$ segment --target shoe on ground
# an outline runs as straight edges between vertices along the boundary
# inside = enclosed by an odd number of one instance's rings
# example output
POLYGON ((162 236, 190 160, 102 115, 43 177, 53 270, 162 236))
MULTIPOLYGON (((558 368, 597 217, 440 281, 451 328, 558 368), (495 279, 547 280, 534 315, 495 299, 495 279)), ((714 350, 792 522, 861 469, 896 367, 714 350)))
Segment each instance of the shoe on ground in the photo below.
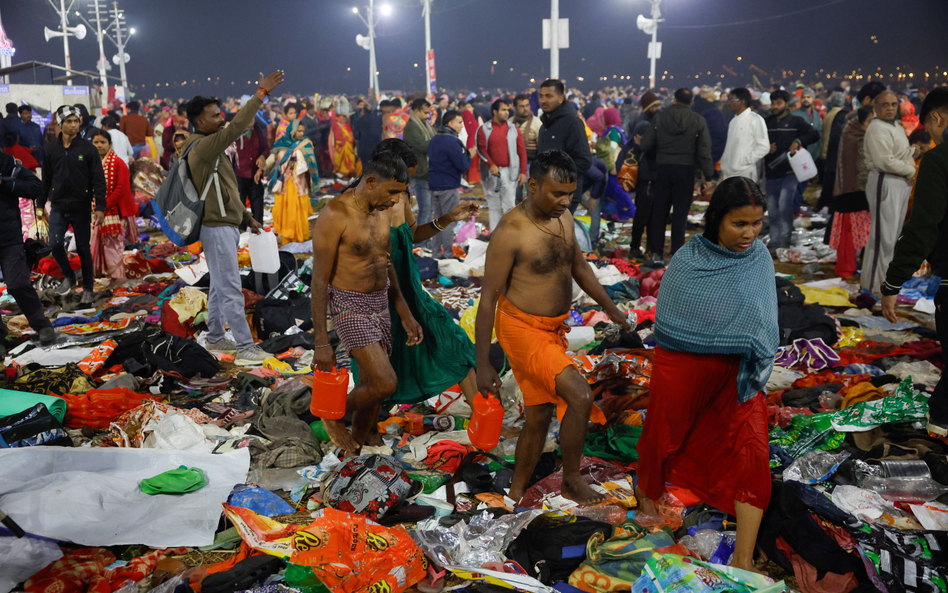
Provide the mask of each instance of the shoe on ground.
POLYGON ((72 292, 76 285, 76 279, 65 278, 57 287, 55 292, 59 295, 66 295, 72 292))
POLYGON ((83 290, 82 295, 80 302, 80 306, 90 306, 94 304, 95 299, 95 295, 94 291, 90 290, 83 290))
POLYGON ((261 366, 265 360, 271 357, 272 355, 263 351, 259 346, 254 345, 249 348, 238 351, 234 364, 240 366, 261 366))
POLYGON ((235 342, 225 337, 220 340, 215 342, 208 340, 206 349, 211 352, 217 352, 229 354, 236 354, 237 350, 235 342))
POLYGON ((927 414, 927 421, 926 430, 930 433, 943 437, 948 437, 948 422, 943 422, 938 420, 934 420, 927 414))
POLYGON ((52 327, 44 327, 38 331, 39 339, 41 345, 49 345, 55 342, 57 338, 57 335, 55 331, 52 327))

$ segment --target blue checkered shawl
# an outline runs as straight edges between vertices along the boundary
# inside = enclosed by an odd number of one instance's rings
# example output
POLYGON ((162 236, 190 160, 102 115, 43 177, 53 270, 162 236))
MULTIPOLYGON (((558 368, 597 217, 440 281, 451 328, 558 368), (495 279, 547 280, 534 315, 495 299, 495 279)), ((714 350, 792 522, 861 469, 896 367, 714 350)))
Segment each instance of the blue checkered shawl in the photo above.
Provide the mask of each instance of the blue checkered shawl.
POLYGON ((774 356, 779 345, 778 310, 773 262, 765 246, 756 240, 746 252, 736 252, 714 244, 701 235, 696 235, 674 255, 661 282, 656 312, 654 334, 657 345, 667 350, 706 354, 738 354, 742 358, 737 381, 738 396, 741 402, 749 400, 765 387, 772 371, 774 356))

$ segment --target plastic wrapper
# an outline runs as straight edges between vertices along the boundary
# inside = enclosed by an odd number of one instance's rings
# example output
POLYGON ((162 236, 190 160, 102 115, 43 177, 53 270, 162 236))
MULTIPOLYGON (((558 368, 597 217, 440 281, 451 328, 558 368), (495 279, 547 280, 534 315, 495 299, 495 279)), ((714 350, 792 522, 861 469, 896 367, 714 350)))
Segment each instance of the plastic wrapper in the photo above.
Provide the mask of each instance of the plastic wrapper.
POLYGON ((839 485, 833 491, 831 497, 834 504, 843 511, 867 522, 876 522, 886 515, 892 516, 899 515, 898 510, 877 493, 873 491, 848 485, 839 485))
POLYGON ((677 531, 683 525, 684 506, 675 496, 667 492, 657 501, 656 507, 658 511, 659 515, 651 515, 640 512, 635 512, 633 519, 635 523, 642 527, 653 531, 658 529, 667 528, 673 531, 677 531))
POLYGON ((271 491, 276 490, 281 490, 292 491, 295 489, 318 483, 318 482, 308 477, 309 473, 302 475, 301 471, 308 468, 264 468, 260 469, 254 469, 250 471, 246 481, 247 485, 257 486, 271 491))
POLYGON ((783 471, 783 480, 801 482, 807 484, 814 484, 825 481, 834 473, 841 463, 850 457, 850 453, 846 451, 832 452, 821 451, 812 451, 797 459, 783 471))
POLYGON ((55 542, 31 537, 18 538, 10 536, 0 538, 0 564, 3 568, 0 572, 0 593, 7 593, 20 583, 47 566, 63 557, 63 553, 55 542))
POLYGON ((504 562, 506 558, 503 553, 515 537, 535 518, 546 511, 535 510, 495 518, 487 512, 474 516, 469 522, 461 521, 449 527, 427 524, 421 525, 410 533, 428 557, 441 566, 456 566, 477 568, 488 562, 504 562))
POLYGON ((932 501, 921 504, 913 504, 909 507, 921 525, 927 530, 948 531, 948 506, 937 502, 932 501))
POLYGON ((155 418, 143 428, 143 432, 149 433, 141 447, 147 448, 164 449, 182 451, 211 453, 216 445, 207 439, 201 426, 188 417, 174 412, 170 412, 159 418, 155 418))
POLYGON ((649 386, 652 367, 651 357, 640 354, 625 353, 621 354, 607 351, 602 355, 591 355, 575 356, 571 358, 585 379, 591 384, 610 379, 617 378, 626 379, 634 385, 641 386, 649 386))
POLYGON ((722 532, 709 529, 697 531, 694 535, 689 535, 682 537, 679 543, 698 555, 703 559, 716 564, 729 565, 736 543, 736 532, 722 532))
POLYGON ((248 510, 223 504, 225 515, 234 523, 243 539, 250 547, 275 556, 286 558, 295 565, 311 567, 318 578, 330 590, 352 593, 365 591, 399 593, 423 579, 426 574, 426 563, 423 552, 403 527, 385 528, 361 516, 328 509, 320 510, 313 514, 314 521, 306 526, 284 524, 258 515, 248 510))
POLYGON ((845 439, 845 435, 831 428, 827 430, 821 429, 814 426, 796 426, 798 418, 813 418, 813 416, 798 416, 793 419, 790 429, 784 430, 777 427, 770 432, 770 443, 779 446, 792 457, 799 458, 812 451, 819 450, 834 450, 840 447, 845 439))
POLYGON ((883 424, 898 423, 925 422, 929 406, 928 400, 930 395, 921 393, 912 387, 912 380, 909 376, 898 385, 896 396, 883 398, 878 400, 863 402, 854 405, 833 414, 833 427, 837 430, 844 432, 858 432, 867 431, 883 424))
POLYGON ((861 547, 864 560, 872 563, 876 571, 868 570, 877 589, 892 592, 901 591, 912 593, 943 591, 948 580, 948 532, 937 531, 903 530, 865 523, 860 528, 852 530, 853 535, 861 547))
POLYGON ((785 590, 784 582, 775 583, 766 576, 726 566, 711 564, 693 558, 670 554, 654 554, 646 564, 643 574, 635 583, 632 589, 632 593, 776 593, 785 590))
MULTIPOLYGON (((581 460, 580 467, 581 476, 594 489, 606 496, 605 504, 613 504, 629 509, 634 508, 636 504, 633 485, 628 475, 614 465, 598 459, 583 456, 581 460)), ((530 509, 565 510, 578 505, 561 495, 563 471, 559 470, 530 487, 519 502, 519 506, 530 509)))

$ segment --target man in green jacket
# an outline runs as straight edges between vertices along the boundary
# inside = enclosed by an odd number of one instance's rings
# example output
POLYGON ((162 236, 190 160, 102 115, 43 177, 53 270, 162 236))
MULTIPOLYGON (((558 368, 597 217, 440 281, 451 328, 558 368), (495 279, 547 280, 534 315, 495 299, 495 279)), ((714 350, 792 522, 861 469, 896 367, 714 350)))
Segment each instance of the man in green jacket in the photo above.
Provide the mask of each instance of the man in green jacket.
POLYGON ((219 99, 196 96, 187 105, 187 116, 195 131, 186 141, 183 150, 191 149, 187 156, 190 173, 196 189, 201 192, 210 184, 206 197, 203 221, 200 236, 210 276, 210 286, 208 302, 208 351, 236 353, 235 364, 259 366, 269 355, 255 345, 246 319, 237 256, 240 225, 245 224, 256 234, 260 232, 261 225, 241 201, 235 171, 223 152, 251 126, 264 98, 283 80, 283 71, 279 70, 266 77, 261 73, 257 91, 235 116, 227 128, 219 99), (225 323, 229 324, 236 341, 225 338, 225 323))
MULTIPOLYGON (((882 313, 889 321, 896 322, 895 306, 900 288, 919 268, 923 261, 927 259, 934 275, 943 279, 934 298, 937 340, 943 345, 942 358, 948 364, 948 87, 938 87, 927 95, 921 108, 920 119, 937 146, 926 153, 921 162, 915 184, 914 199, 910 219, 905 225, 895 247, 893 258, 887 269, 886 278, 882 286, 882 313)), ((928 431, 941 436, 948 436, 948 386, 942 375, 929 401, 928 431)))

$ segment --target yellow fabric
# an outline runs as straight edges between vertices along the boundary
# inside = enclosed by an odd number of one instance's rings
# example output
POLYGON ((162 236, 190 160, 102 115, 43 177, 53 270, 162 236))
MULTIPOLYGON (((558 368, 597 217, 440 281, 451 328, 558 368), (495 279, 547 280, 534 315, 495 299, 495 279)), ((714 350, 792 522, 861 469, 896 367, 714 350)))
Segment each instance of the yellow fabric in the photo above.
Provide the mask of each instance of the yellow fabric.
POLYGON ((823 306, 840 307, 850 307, 849 293, 845 289, 838 287, 831 287, 827 289, 822 289, 804 286, 798 286, 805 297, 805 304, 811 304, 815 303, 823 306))
POLYGON ((202 291, 194 288, 184 287, 170 300, 169 305, 176 313, 180 323, 197 316, 207 305, 207 295, 202 291))
POLYGON ((834 347, 837 349, 853 346, 866 339, 863 329, 854 327, 843 327, 842 330, 843 335, 834 347))
POLYGON ((275 194, 275 202, 272 211, 274 227, 275 232, 281 236, 284 243, 306 241, 310 239, 308 218, 313 214, 312 206, 308 195, 299 195, 295 181, 292 175, 287 175, 284 184, 284 192, 275 194))

